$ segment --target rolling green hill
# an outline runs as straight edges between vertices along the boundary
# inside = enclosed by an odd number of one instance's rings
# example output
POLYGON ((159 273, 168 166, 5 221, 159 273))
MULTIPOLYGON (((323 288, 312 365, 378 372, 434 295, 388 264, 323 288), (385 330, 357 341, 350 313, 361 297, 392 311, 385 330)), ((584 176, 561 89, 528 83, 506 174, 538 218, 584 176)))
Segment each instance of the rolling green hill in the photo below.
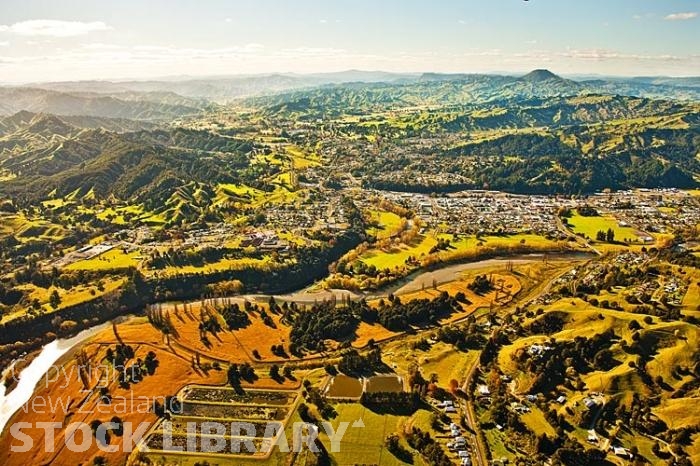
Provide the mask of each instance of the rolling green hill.
MULTIPOLYGON (((641 79, 576 81, 560 77, 545 69, 522 76, 425 74, 404 76, 351 74, 347 76, 377 81, 321 85, 246 99, 232 106, 207 106, 203 101, 174 94, 164 83, 138 84, 94 83, 80 93, 69 83, 54 89, 0 88, 3 106, 50 109, 79 116, 36 114, 24 110, 0 120, 0 175, 8 181, 0 182, 0 192, 31 201, 52 192, 63 195, 77 191, 146 202, 160 210, 178 189, 200 183, 207 189, 215 189, 217 183, 240 182, 260 189, 281 170, 267 155, 279 153, 281 144, 296 144, 317 151, 329 161, 328 173, 349 173, 365 187, 406 191, 435 192, 486 188, 525 193, 579 193, 636 187, 695 187, 700 176, 700 103, 693 101, 640 97, 635 94, 695 95, 700 89, 692 79, 682 81, 641 79), (158 126, 145 120, 162 118, 175 121, 158 126)), ((260 77, 257 84, 270 90, 332 79, 317 77, 306 81, 288 76, 260 77)), ((173 82, 172 90, 186 84, 173 82)))
POLYGON ((88 194, 99 199, 114 198, 142 204, 154 212, 169 212, 168 218, 179 220, 197 218, 202 211, 213 202, 214 187, 220 183, 240 182, 240 174, 246 170, 254 144, 247 140, 221 136, 210 132, 180 128, 119 133, 98 129, 83 129, 72 126, 60 117, 45 114, 31 115, 26 112, 1 121, 5 131, 14 131, 0 138, 0 171, 13 174, 13 178, 0 183, 0 191, 18 200, 30 203, 51 197, 69 196, 80 198, 88 194))
MULTIPOLYGON (((700 103, 605 93, 619 83, 621 90, 631 90, 630 86, 664 86, 668 84, 627 81, 574 81, 562 78, 546 70, 536 70, 522 77, 475 75, 423 75, 418 80, 387 83, 333 85, 246 100, 246 105, 259 107, 259 117, 286 127, 290 121, 299 122, 298 126, 321 125, 330 132, 323 137, 326 144, 340 148, 342 169, 361 179, 364 187, 405 191, 433 192, 488 188, 524 193, 585 193, 607 188, 620 189, 636 187, 694 187, 700 173, 700 164, 696 156, 700 147, 700 103)), ((682 92, 698 90, 684 83, 682 92)))

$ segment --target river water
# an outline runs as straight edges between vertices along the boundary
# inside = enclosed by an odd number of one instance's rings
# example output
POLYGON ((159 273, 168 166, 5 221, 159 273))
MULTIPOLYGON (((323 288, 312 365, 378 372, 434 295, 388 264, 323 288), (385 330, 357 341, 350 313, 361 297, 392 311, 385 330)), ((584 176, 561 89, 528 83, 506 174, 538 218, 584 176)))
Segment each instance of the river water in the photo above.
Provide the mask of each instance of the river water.
MULTIPOLYGON (((551 262, 588 260, 596 256, 585 252, 543 253, 521 254, 503 257, 499 256, 474 262, 464 262, 445 265, 434 270, 419 270, 380 289, 364 293, 338 289, 320 290, 315 284, 297 292, 274 296, 282 300, 294 301, 303 304, 311 304, 335 298, 341 300, 347 297, 354 299, 374 299, 394 294, 406 293, 419 290, 424 286, 428 288, 432 286, 433 280, 439 285, 459 278, 462 272, 494 267, 505 267, 510 264, 519 265, 547 260, 551 262)), ((246 295, 247 299, 266 299, 266 295, 246 295)))
POLYGON ((110 325, 110 323, 104 323, 82 331, 72 338, 64 339, 57 339, 43 346, 38 355, 18 374, 14 373, 13 365, 7 368, 5 376, 19 379, 15 387, 8 393, 4 384, 0 384, 0 434, 13 414, 19 410, 31 397, 36 387, 57 361, 75 346, 110 325))
MULTIPOLYGON (((108 322, 84 330, 72 338, 55 340, 42 348, 37 356, 23 369, 19 375, 13 373, 13 366, 7 369, 6 374, 10 377, 18 377, 18 381, 14 389, 7 393, 5 385, 0 383, 0 434, 14 413, 21 409, 26 402, 30 400, 37 385, 59 359, 74 347, 112 324, 108 322)), ((495 258, 474 262, 450 265, 433 271, 419 272, 410 276, 391 287, 373 295, 387 295, 392 292, 405 292, 414 291, 424 285, 430 286, 433 279, 441 283, 452 280, 462 271, 486 267, 499 266, 507 263, 520 264, 542 260, 543 256, 538 254, 516 256, 508 258, 495 258)), ((299 292, 275 297, 305 303, 311 303, 328 299, 335 294, 337 298, 347 296, 357 298, 358 294, 349 292, 345 290, 335 290, 311 292, 307 289, 299 292)), ((549 255, 548 260, 584 259, 591 256, 583 254, 559 254, 549 255)), ((260 299, 266 295, 255 295, 250 297, 260 299)))

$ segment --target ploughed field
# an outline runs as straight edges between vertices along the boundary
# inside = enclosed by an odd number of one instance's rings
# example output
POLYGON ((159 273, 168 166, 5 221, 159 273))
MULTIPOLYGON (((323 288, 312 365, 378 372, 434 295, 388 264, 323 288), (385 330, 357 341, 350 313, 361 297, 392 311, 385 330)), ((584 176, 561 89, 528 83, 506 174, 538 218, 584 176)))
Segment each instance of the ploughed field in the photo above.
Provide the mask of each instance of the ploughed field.
POLYGON ((241 456, 267 457, 271 452, 269 447, 276 435, 282 433, 296 406, 297 391, 285 391, 249 390, 242 392, 227 388, 196 386, 183 388, 178 396, 182 401, 179 409, 172 413, 170 419, 162 421, 148 436, 142 443, 140 450, 156 458, 161 453, 176 453, 186 450, 188 457, 210 457, 223 458, 241 456), (212 452, 212 445, 226 445, 222 448, 218 447, 212 452), (212 429, 211 423, 216 423, 216 429, 212 429))

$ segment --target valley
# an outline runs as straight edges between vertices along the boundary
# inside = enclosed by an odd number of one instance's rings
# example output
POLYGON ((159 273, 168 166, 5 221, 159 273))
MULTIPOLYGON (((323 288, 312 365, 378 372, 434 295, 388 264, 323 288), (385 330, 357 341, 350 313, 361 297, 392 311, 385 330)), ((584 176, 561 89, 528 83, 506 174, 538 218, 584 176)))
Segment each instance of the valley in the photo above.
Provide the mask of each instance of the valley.
MULTIPOLYGON (((443 74, 275 76, 213 80, 60 83, 1 88, 0 125, 0 367, 29 367, 55 346, 89 328, 90 336, 72 345, 55 362, 62 380, 39 380, 23 409, 9 408, 7 427, 28 421, 30 439, 54 447, 9 453, 18 440, 5 428, 0 437, 1 464, 187 465, 514 464, 693 464, 700 461, 700 424, 694 409, 700 395, 698 337, 700 294, 699 98, 696 80, 574 80, 537 70, 521 76, 443 74), (108 422, 114 423, 105 441, 78 452, 66 447, 77 433, 61 428, 52 436, 36 422, 90 425, 89 440, 108 422), (275 442, 292 437, 297 422, 318 433, 317 449, 285 453, 275 442), (126 443, 125 426, 149 423, 134 451, 100 449, 126 443), (351 424, 337 452, 323 422, 351 424), (37 409, 37 399, 59 401, 59 409, 37 409), (210 420, 226 421, 225 431, 205 432, 210 420), (204 451, 208 441, 225 441, 226 451, 204 451), (255 453, 235 450, 243 440, 255 446, 255 453), (236 421, 254 426, 251 432, 236 431, 236 421), (178 450, 192 443, 197 451, 178 450)), ((4 377, 6 401, 22 383, 9 370, 4 377)))

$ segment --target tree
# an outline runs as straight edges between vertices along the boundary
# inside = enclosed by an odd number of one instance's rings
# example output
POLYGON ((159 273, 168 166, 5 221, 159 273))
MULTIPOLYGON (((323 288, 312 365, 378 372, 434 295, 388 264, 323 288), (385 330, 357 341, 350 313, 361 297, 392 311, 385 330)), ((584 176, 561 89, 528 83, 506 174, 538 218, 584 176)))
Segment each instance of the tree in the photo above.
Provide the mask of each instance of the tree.
POLYGON ((51 307, 55 309, 60 305, 61 301, 61 299, 56 289, 54 289, 50 296, 49 302, 50 302, 51 307))
POLYGON ((235 388, 240 385, 240 379, 241 375, 237 364, 231 363, 228 369, 227 373, 227 377, 229 384, 235 388))
POLYGON ((474 292, 481 295, 486 294, 494 288, 493 284, 490 279, 487 275, 477 275, 472 282, 467 287, 474 292))
POLYGON ((606 348, 604 348, 597 353, 594 358, 594 363, 596 367, 601 370, 607 370, 611 369, 614 365, 614 359, 612 351, 606 348))
POLYGON ((416 386, 421 387, 427 384, 427 382, 424 378, 418 365, 414 363, 410 363, 408 370, 408 383, 411 388, 415 388, 416 386))
POLYGON ((96 419, 92 421, 91 420, 90 425, 91 429, 94 435, 96 433, 98 429, 102 424, 102 423, 100 420, 96 419))
POLYGON ((149 375, 154 375, 155 371, 159 364, 159 362, 156 355, 154 351, 149 351, 145 359, 144 363, 146 367, 147 371, 149 375))
POLYGON ((116 425, 116 426, 113 430, 116 435, 119 436, 123 435, 123 422, 120 417, 116 416, 113 416, 110 421, 112 423, 116 425))
POLYGON ((400 440, 398 435, 394 433, 386 437, 385 443, 387 450, 391 453, 397 458, 405 463, 413 464, 413 457, 412 453, 400 444, 400 440))
POLYGON ((615 239, 615 234, 611 227, 607 231, 606 235, 606 239, 608 243, 613 243, 615 239))

